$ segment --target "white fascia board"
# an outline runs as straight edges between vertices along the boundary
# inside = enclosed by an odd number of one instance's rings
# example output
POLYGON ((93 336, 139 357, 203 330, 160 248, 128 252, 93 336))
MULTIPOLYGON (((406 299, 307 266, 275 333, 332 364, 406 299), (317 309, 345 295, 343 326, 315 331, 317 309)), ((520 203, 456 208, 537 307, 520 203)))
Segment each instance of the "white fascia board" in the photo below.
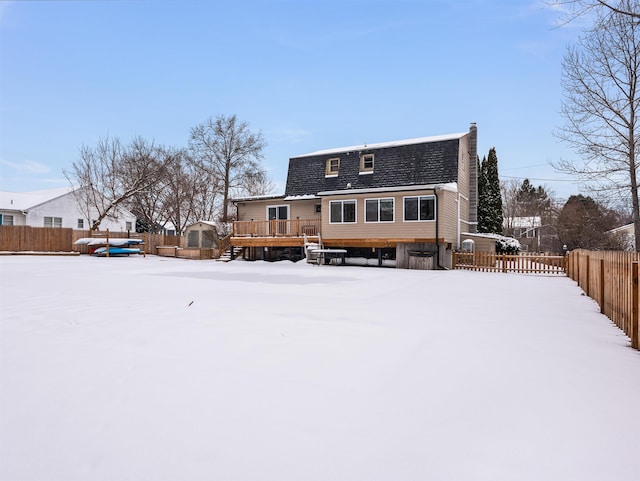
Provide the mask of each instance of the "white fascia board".
POLYGON ((317 194, 319 196, 346 195, 350 195, 362 193, 379 193, 405 191, 426 190, 447 190, 457 192, 457 183, 445 183, 443 184, 411 185, 405 186, 362 189, 350 189, 334 191, 324 191, 317 194))

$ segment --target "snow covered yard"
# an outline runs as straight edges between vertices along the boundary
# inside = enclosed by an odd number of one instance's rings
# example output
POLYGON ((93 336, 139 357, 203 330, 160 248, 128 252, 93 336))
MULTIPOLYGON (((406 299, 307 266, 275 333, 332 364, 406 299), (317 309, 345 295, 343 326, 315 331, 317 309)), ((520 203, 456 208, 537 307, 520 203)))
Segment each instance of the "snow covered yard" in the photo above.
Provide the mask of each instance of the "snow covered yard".
POLYGON ((629 348, 629 341, 568 278, 455 271, 441 272, 282 263, 192 261, 158 257, 102 258, 0 257, 0 480, 183 480, 599 480, 640 480, 640 353, 629 348))

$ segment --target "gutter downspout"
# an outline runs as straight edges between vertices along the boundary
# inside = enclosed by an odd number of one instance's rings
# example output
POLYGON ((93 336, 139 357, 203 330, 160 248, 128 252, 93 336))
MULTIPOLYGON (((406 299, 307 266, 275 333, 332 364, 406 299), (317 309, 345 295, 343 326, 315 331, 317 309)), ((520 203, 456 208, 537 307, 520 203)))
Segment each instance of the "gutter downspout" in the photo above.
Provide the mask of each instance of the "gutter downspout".
POLYGON ((437 256, 437 265, 438 269, 444 270, 445 268, 441 265, 440 260, 440 254, 439 231, 439 204, 438 191, 434 188, 433 190, 436 201, 435 212, 436 219, 435 230, 436 231, 435 236, 437 256))

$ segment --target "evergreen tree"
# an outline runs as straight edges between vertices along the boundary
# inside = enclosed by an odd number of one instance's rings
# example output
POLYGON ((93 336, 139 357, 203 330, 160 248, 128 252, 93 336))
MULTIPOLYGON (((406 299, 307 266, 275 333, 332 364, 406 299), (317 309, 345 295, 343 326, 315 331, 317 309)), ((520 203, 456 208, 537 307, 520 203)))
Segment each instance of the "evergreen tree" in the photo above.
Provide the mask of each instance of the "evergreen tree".
POLYGON ((501 234, 503 229, 503 224, 502 201, 498 171, 498 161, 495 148, 491 148, 488 157, 483 158, 482 162, 479 166, 478 185, 478 194, 479 198, 478 207, 478 232, 483 233, 490 233, 501 234))
POLYGON ((539 186, 536 188, 530 183, 529 179, 525 179, 517 193, 516 197, 520 208, 519 211, 521 216, 543 216, 551 208, 551 200, 543 186, 539 186))

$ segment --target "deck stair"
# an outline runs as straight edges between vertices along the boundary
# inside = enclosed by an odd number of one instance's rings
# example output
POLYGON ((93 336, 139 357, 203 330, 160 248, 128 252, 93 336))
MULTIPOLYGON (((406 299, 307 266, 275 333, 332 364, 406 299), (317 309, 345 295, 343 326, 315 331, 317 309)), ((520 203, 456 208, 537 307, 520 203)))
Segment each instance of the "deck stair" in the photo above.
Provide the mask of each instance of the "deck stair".
POLYGON ((228 262, 232 260, 237 258, 243 251, 244 247, 238 246, 229 246, 220 256, 217 260, 223 262, 228 262))

